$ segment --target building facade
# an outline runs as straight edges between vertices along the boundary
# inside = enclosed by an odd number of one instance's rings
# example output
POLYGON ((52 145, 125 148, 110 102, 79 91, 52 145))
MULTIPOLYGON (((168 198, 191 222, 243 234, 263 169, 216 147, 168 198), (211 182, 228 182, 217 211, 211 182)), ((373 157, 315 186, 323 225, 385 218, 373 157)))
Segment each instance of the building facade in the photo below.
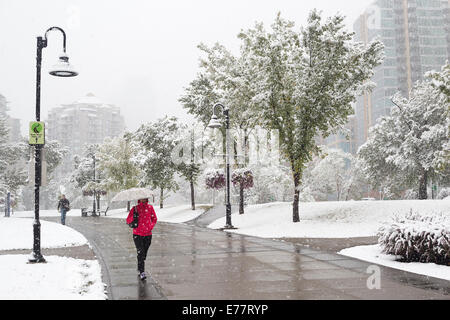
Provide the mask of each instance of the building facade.
POLYGON ((46 121, 46 134, 49 139, 58 141, 70 150, 69 154, 63 162, 58 168, 57 175, 73 171, 73 156, 83 154, 85 144, 102 144, 105 138, 119 136, 124 133, 125 127, 124 119, 120 112, 120 108, 103 102, 91 93, 86 96, 71 104, 66 104, 53 108, 48 114, 48 118, 46 121))

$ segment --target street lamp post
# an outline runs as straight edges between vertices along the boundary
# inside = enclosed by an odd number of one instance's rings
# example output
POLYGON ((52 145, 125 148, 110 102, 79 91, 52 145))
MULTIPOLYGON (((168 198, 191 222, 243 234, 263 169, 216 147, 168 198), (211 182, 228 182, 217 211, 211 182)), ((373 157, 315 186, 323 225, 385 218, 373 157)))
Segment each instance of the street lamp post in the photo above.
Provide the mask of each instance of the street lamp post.
MULTIPOLYGON (((51 75, 61 77, 72 77, 78 75, 77 73, 68 62, 69 58, 66 54, 66 34, 60 27, 51 27, 46 32, 44 38, 40 37, 37 37, 36 76, 36 121, 40 122, 40 103, 41 81, 42 49, 47 48, 47 36, 49 32, 55 30, 60 31, 63 35, 63 54, 60 55, 58 63, 53 66, 49 72, 51 75)), ((27 260, 31 263, 37 263, 46 262, 41 253, 40 238, 39 204, 39 199, 41 179, 41 153, 43 145, 36 144, 35 147, 35 217, 33 225, 33 236, 34 240, 33 245, 33 251, 30 258, 27 260)))
POLYGON ((210 122, 208 127, 213 129, 222 127, 222 123, 218 119, 215 113, 216 107, 220 107, 222 110, 225 117, 226 135, 226 153, 225 157, 226 165, 226 226, 222 229, 237 229, 232 225, 231 218, 231 214, 230 191, 230 164, 229 149, 230 151, 229 144, 229 133, 230 125, 229 112, 229 108, 219 103, 218 103, 213 106, 213 114, 210 122))
MULTIPOLYGON (((93 209, 92 216, 97 216, 96 211, 96 191, 95 187, 94 188, 93 193, 93 209)), ((93 158, 93 173, 94 177, 93 177, 94 187, 97 179, 96 181, 96 158, 94 153, 93 158)))

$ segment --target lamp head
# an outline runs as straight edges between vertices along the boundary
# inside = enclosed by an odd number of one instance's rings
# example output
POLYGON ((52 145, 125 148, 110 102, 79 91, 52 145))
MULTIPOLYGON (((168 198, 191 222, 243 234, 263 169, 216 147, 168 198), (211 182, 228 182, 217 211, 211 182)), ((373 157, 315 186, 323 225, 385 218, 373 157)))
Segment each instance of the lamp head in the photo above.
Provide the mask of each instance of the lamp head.
POLYGON ((69 60, 68 56, 64 53, 60 55, 59 60, 50 70, 49 73, 54 76, 63 77, 73 77, 78 75, 78 72, 74 70, 73 66, 70 64, 68 60, 69 60))
POLYGON ((222 125, 222 123, 220 122, 215 114, 214 113, 208 126, 208 127, 214 129, 220 128, 222 125))

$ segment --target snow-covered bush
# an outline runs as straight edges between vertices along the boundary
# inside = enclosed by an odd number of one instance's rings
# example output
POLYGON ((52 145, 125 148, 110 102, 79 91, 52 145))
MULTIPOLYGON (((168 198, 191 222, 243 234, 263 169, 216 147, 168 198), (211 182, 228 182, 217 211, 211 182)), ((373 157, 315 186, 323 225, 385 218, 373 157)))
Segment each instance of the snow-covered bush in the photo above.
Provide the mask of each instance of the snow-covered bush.
POLYGON ((407 215, 395 215, 390 223, 387 223, 380 228, 378 232, 379 237, 378 242, 382 247, 384 253, 400 256, 400 261, 405 262, 415 262, 434 263, 444 265, 450 265, 450 217, 448 213, 431 214, 423 215, 411 211, 407 215))
POLYGON ((439 192, 438 197, 438 199, 444 199, 450 196, 450 188, 444 188, 439 192))
POLYGON ((305 187, 300 193, 299 197, 300 202, 315 202, 315 200, 310 187, 305 187))
POLYGON ((418 199, 418 192, 416 190, 412 189, 408 189, 407 191, 406 189, 404 196, 403 194, 403 199, 406 200, 411 200, 418 199))

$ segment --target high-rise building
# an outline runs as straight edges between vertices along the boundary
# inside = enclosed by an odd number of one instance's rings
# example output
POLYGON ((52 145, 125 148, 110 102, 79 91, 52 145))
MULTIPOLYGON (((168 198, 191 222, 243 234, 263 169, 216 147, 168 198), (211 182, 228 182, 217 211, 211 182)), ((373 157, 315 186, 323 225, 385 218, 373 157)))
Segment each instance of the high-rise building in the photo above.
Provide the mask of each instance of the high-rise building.
POLYGON ((106 137, 115 137, 121 135, 125 129, 124 117, 120 114, 120 108, 103 102, 91 93, 80 99, 70 104, 64 104, 51 110, 46 121, 46 134, 49 139, 58 141, 70 150, 69 154, 58 169, 58 174, 72 171, 73 167, 73 157, 76 155, 82 155, 84 145, 89 144, 101 144, 106 137))
POLYGON ((23 137, 22 137, 20 128, 21 126, 20 119, 10 117, 7 112, 9 110, 7 105, 8 103, 9 102, 5 99, 7 98, 1 94, 0 95, 0 113, 5 119, 5 125, 7 126, 8 130, 8 137, 10 142, 18 142, 22 141, 23 137))
POLYGON ((348 121, 344 128, 337 133, 333 134, 326 138, 319 137, 317 141, 318 144, 325 145, 329 148, 338 149, 342 150, 347 153, 356 154, 357 150, 357 141, 355 140, 356 136, 356 119, 355 115, 351 115, 348 117, 348 121))
POLYGON ((374 125, 380 116, 388 115, 392 106, 391 97, 398 91, 407 98, 416 81, 423 79, 425 72, 432 70, 440 70, 445 61, 450 59, 450 0, 376 0, 357 20, 354 24, 355 40, 367 43, 377 37, 385 44, 385 59, 382 65, 376 68, 375 73, 372 79, 376 84, 376 88, 372 92, 358 98, 355 108, 356 118, 356 143, 358 148, 367 140, 369 128, 374 125))

